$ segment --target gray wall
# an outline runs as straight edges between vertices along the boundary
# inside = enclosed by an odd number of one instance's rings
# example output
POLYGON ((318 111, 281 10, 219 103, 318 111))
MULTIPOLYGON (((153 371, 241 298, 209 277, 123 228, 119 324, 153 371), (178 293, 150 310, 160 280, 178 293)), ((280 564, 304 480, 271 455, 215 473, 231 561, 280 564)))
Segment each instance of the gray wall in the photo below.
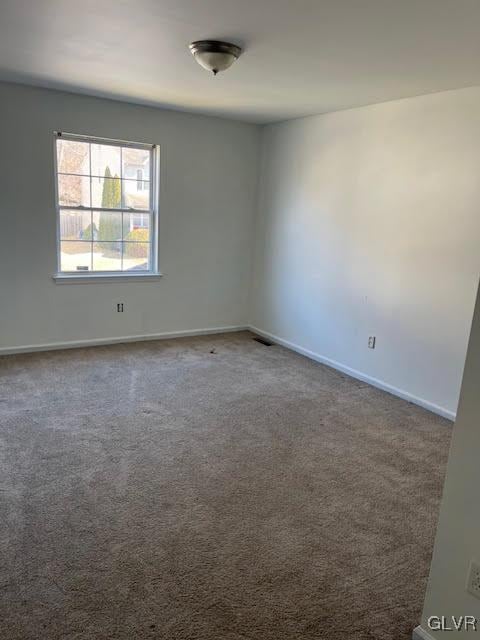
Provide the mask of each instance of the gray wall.
POLYGON ((479 292, 470 338, 457 418, 454 429, 448 465, 443 498, 423 616, 422 626, 434 637, 439 639, 452 636, 479 637, 480 627, 476 633, 464 630, 460 633, 429 630, 427 622, 430 616, 446 616, 451 627, 451 616, 458 618, 463 615, 475 616, 480 623, 480 601, 466 591, 467 578, 471 559, 480 562, 480 512, 478 508, 480 480, 480 466, 478 458, 480 447, 480 296, 479 292))
POLYGON ((268 126, 264 129, 254 273, 251 302, 251 324, 314 355, 452 417, 456 409, 480 266, 478 242, 480 235, 480 88, 473 88, 387 103, 268 126), (368 350, 367 341, 369 335, 377 336, 377 349, 368 350))
POLYGON ((257 169, 259 127, 210 117, 197 116, 58 92, 5 84, 0 84, 1 145, 0 150, 0 349, 53 343, 242 325, 248 321, 247 301, 251 266, 251 244, 257 169), (165 276, 161 281, 59 285, 50 278, 56 270, 56 218, 54 202, 53 130, 159 144, 161 149, 160 228, 160 267, 165 276), (114 309, 116 301, 124 301, 125 313, 117 314, 114 309))

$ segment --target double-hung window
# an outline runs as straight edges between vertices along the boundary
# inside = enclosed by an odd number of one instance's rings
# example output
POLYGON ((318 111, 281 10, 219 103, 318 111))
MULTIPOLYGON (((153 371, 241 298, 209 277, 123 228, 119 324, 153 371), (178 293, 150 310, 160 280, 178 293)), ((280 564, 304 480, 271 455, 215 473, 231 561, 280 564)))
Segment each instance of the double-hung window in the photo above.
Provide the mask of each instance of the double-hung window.
POLYGON ((58 276, 136 275, 157 273, 156 231, 157 227, 156 149, 154 145, 141 144, 60 133, 56 133, 55 147, 56 161, 56 198, 58 226, 58 276))

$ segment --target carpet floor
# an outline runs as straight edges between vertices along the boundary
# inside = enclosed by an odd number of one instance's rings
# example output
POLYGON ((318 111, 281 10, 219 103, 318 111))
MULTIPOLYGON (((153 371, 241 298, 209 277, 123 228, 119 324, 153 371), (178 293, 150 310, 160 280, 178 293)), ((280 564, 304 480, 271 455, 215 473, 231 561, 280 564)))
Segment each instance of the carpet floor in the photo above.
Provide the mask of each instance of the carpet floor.
POLYGON ((277 346, 265 347, 243 333, 3 357, 0 361, 0 637, 9 640, 197 640, 407 640, 420 617, 451 433, 451 423, 418 407, 277 346))

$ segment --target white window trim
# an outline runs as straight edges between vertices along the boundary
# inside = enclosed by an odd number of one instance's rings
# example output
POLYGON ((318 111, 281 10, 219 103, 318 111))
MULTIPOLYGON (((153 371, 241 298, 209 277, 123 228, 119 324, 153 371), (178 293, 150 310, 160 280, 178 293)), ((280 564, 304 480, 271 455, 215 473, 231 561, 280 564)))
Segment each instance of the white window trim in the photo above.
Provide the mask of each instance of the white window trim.
MULTIPOLYGON (((56 283, 60 284, 104 282, 135 281, 144 280, 148 281, 157 280, 163 276, 159 269, 159 196, 160 174, 160 146, 155 144, 139 143, 129 141, 55 131, 53 137, 54 159, 54 176, 56 223, 57 271, 52 276, 56 283), (67 140, 143 149, 151 150, 151 163, 150 196, 152 217, 151 222, 150 257, 150 269, 136 273, 129 271, 112 271, 68 272, 60 270, 61 261, 60 250, 61 244, 60 211, 58 187, 57 142, 59 138, 67 140)), ((124 209, 131 213, 148 213, 144 211, 124 209)), ((90 210, 99 208, 89 206, 90 210)))
POLYGON ((157 272, 142 272, 137 275, 134 275, 130 272, 91 272, 91 275, 85 275, 85 271, 80 274, 82 275, 73 275, 61 273, 57 273, 52 276, 57 284, 66 284, 105 283, 109 283, 131 281, 151 281, 160 280, 164 274, 157 272))

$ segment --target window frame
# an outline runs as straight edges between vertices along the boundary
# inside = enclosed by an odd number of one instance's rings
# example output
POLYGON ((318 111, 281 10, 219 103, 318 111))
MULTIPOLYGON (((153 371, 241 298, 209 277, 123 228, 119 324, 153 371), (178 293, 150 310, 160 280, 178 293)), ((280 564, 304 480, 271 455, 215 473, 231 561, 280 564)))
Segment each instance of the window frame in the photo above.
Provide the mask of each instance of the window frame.
MULTIPOLYGON (((159 165, 159 145, 94 136, 54 131, 53 139, 54 161, 54 179, 56 222, 56 252, 57 270, 53 277, 58 282, 84 282, 149 279, 161 276, 159 269, 159 186, 160 182, 159 165), (65 175, 58 172, 57 144, 58 140, 68 140, 93 144, 100 144, 146 150, 150 151, 150 185, 149 189, 150 205, 149 210, 126 207, 123 201, 123 187, 121 208, 116 209, 97 207, 93 207, 91 201, 89 207, 59 205, 59 175, 65 175), (73 210, 89 212, 98 212, 105 211, 121 213, 123 218, 123 213, 149 215, 151 224, 149 245, 150 257, 149 269, 140 271, 93 271, 61 271, 61 218, 59 213, 63 210, 73 210)), ((92 180, 91 165, 88 177, 92 180)))

